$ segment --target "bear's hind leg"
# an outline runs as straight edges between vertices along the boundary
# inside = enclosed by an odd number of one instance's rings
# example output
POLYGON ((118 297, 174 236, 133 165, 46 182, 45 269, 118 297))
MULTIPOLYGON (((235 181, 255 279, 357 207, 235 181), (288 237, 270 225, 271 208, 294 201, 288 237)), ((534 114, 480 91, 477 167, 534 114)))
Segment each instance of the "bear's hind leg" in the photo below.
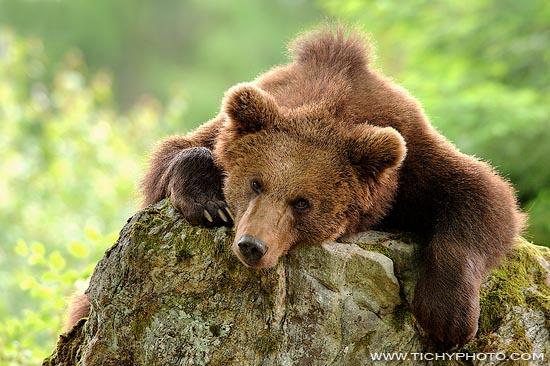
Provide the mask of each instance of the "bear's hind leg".
POLYGON ((63 331, 66 332, 70 331, 77 322, 81 319, 88 316, 90 312, 90 303, 86 294, 82 293, 80 294, 75 294, 71 300, 69 306, 67 317, 64 327, 63 331))

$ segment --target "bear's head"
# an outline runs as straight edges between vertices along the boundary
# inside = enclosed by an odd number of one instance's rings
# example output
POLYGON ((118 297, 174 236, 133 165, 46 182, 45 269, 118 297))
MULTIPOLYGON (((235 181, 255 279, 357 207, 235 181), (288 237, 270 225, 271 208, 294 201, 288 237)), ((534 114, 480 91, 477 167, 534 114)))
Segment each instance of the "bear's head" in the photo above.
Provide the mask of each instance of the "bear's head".
POLYGON ((367 124, 355 125, 347 124, 314 105, 291 109, 278 106, 274 98, 253 84, 240 84, 229 90, 224 100, 223 109, 226 120, 215 146, 214 156, 225 172, 224 190, 225 198, 235 217, 236 233, 233 250, 239 259, 248 266, 265 268, 274 266, 280 256, 299 243, 316 243, 337 238, 346 233, 366 228, 379 220, 391 204, 397 182, 397 171, 406 154, 405 141, 397 131, 389 127, 382 128, 367 124))

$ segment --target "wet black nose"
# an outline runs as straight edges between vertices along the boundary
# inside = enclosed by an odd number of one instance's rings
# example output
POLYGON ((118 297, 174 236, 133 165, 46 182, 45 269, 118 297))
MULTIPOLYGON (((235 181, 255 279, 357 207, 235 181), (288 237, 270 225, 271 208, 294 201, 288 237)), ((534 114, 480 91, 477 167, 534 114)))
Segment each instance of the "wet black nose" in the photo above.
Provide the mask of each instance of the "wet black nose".
POLYGON ((243 235, 238 242, 238 246, 241 253, 247 263, 252 265, 257 263, 263 256, 267 251, 267 245, 261 240, 254 237, 250 235, 243 235))

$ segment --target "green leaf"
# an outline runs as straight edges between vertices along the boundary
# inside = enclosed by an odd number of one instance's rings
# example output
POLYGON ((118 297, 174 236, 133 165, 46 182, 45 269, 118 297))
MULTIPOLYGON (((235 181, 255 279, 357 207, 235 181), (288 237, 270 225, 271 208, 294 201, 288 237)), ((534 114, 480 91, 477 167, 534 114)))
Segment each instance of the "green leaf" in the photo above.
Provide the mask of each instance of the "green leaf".
POLYGON ((29 264, 33 265, 37 264, 42 263, 44 262, 44 258, 45 252, 46 252, 45 247, 42 243, 35 241, 31 243, 30 250, 30 255, 27 260, 28 260, 29 264))
POLYGON ((91 226, 87 226, 84 228, 84 232, 87 238, 93 241, 96 241, 100 239, 101 237, 101 236, 98 230, 95 228, 91 226))
POLYGON ((49 267, 57 271, 61 270, 66 266, 66 262, 60 252, 56 250, 49 255, 48 259, 48 263, 49 267))
POLYGON ((88 256, 89 254, 89 250, 87 246, 80 242, 75 241, 71 241, 68 246, 69 253, 74 257, 77 258, 84 258, 88 256))
POLYGON ((37 286, 37 282, 35 278, 33 276, 29 275, 25 275, 19 282, 19 284, 20 288, 24 290, 28 290, 36 287, 37 286))
POLYGON ((20 238, 17 242, 17 243, 14 248, 15 253, 20 256, 25 257, 29 255, 29 249, 25 241, 21 239, 20 238))

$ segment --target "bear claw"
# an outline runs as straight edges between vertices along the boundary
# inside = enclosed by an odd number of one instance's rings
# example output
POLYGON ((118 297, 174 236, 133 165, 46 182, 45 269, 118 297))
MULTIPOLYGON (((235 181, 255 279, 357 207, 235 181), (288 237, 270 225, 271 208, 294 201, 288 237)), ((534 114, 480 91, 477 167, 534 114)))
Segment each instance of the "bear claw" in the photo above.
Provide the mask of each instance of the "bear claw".
POLYGON ((213 223, 213 219, 209 212, 205 209, 203 210, 204 216, 210 223, 213 223))
POLYGON ((234 223, 234 217, 231 211, 228 207, 226 207, 226 211, 229 216, 232 222, 233 221, 234 223))
POLYGON ((221 209, 218 209, 217 212, 220 218, 225 222, 229 222, 228 218, 226 216, 221 209))

